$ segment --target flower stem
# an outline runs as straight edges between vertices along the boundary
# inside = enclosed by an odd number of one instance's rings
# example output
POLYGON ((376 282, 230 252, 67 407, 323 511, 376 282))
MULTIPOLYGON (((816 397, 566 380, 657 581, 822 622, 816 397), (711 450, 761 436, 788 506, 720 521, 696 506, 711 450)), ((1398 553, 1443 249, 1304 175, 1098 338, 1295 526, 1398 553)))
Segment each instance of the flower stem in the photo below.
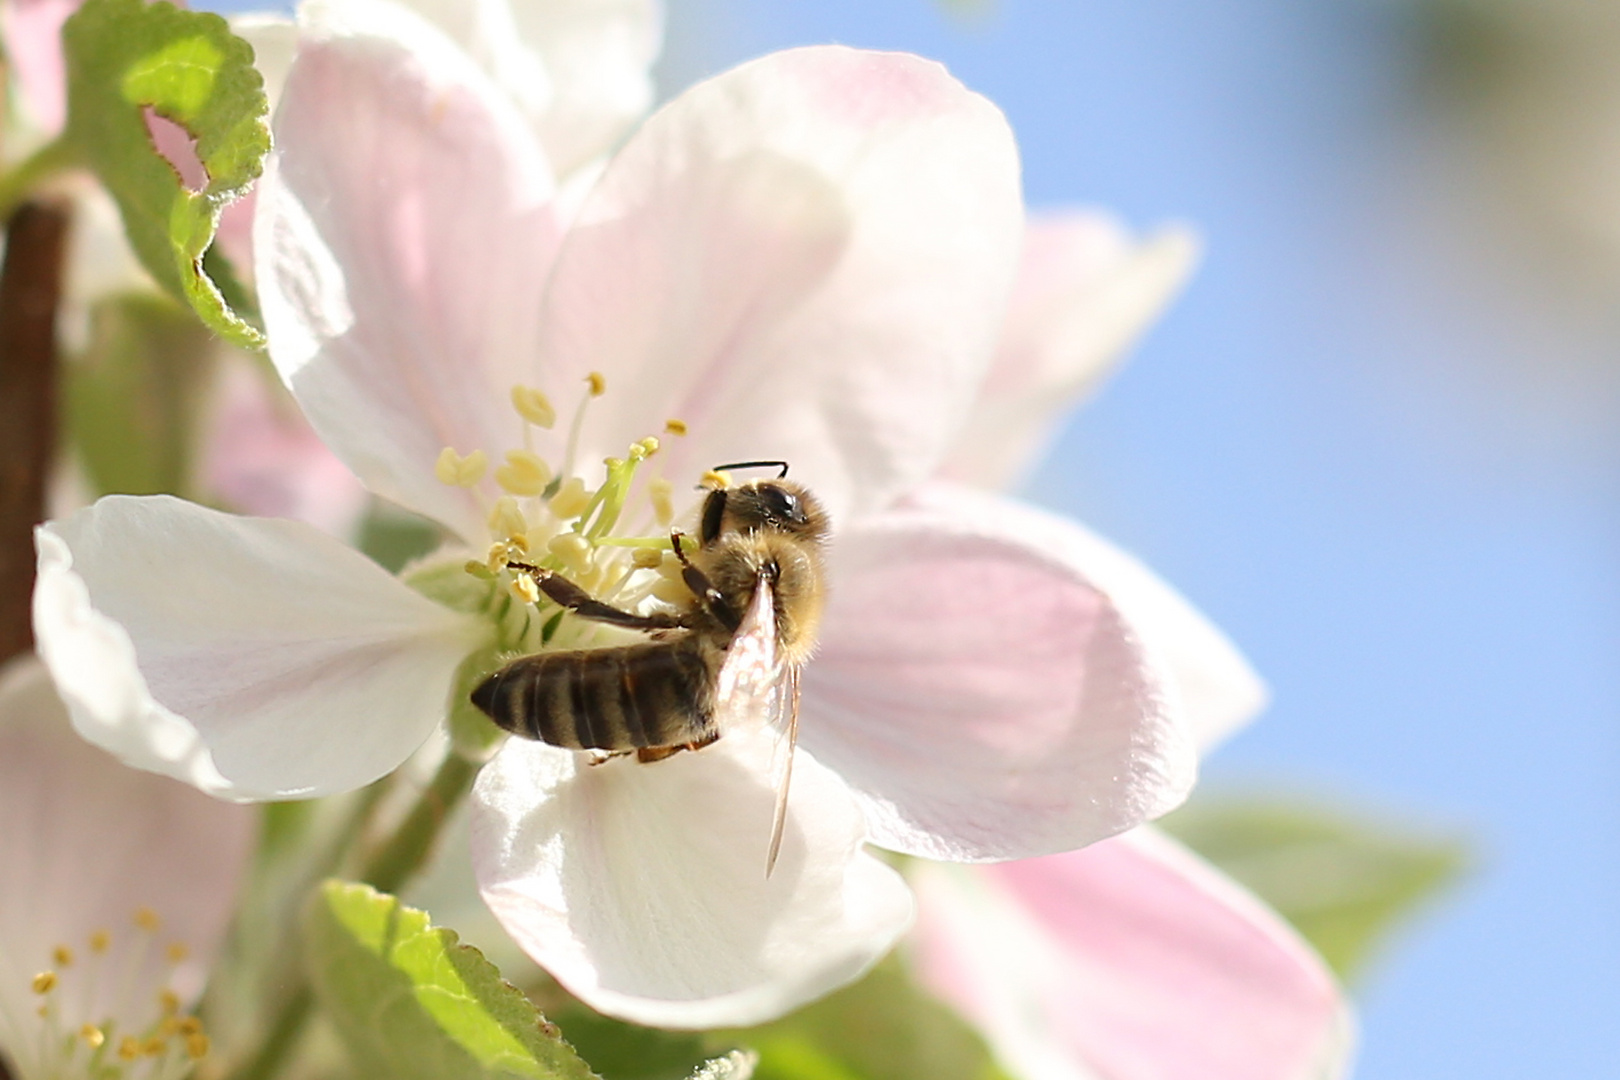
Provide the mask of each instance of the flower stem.
POLYGON ((0 271, 0 460, 5 466, 0 472, 0 660, 29 651, 32 647, 30 604, 35 566, 33 527, 44 518, 48 472, 56 447, 57 354, 55 328, 69 218, 66 206, 43 202, 26 202, 7 213, 4 263, 0 271))
MULTIPOLYGON (((452 749, 447 753, 432 780, 394 832, 366 864, 360 879, 382 891, 394 893, 424 866, 449 815, 469 791, 480 766, 452 749)), ((266 1035, 244 1065, 232 1071, 230 1080, 270 1080, 280 1072, 297 1046, 315 1004, 312 987, 301 973, 297 984, 285 998, 266 1035)), ((371 791, 364 797, 359 813, 367 815, 376 802, 371 791)))
POLYGON ((427 861, 447 817, 470 789, 480 766, 452 749, 446 756, 432 780, 408 815, 383 847, 368 861, 360 880, 382 891, 393 893, 427 861))

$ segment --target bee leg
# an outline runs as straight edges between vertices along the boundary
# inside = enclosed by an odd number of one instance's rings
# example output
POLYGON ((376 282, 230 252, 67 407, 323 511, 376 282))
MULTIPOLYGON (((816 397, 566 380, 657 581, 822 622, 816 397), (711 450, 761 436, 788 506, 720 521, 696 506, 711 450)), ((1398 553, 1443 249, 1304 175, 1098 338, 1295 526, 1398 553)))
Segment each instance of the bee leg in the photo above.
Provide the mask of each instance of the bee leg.
POLYGON ((671 541, 674 552, 681 563, 683 580, 705 610, 728 630, 735 632, 741 624, 741 615, 732 606, 721 592, 700 569, 691 564, 684 551, 681 543, 683 536, 679 531, 671 531, 671 541))
POLYGON ((651 763, 664 760, 682 751, 696 751, 712 744, 720 738, 720 733, 716 731, 705 735, 696 740, 687 743, 670 746, 648 747, 638 748, 635 752, 639 763, 651 763))
POLYGON ((511 568, 528 574, 535 582, 540 591, 557 604, 587 619, 621 627, 648 632, 681 628, 683 624, 681 616, 665 613, 641 615, 626 611, 595 599, 580 586, 550 570, 525 563, 508 563, 511 568))
POLYGON ((617 758, 628 756, 632 751, 627 750, 613 751, 591 750, 588 754, 588 765, 593 766, 599 766, 617 758))

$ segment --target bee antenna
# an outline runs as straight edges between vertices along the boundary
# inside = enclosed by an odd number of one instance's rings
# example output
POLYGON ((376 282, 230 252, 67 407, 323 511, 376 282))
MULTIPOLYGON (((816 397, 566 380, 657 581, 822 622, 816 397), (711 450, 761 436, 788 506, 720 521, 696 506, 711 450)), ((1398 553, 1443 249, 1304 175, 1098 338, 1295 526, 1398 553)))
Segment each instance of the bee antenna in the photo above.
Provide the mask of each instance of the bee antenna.
POLYGON ((778 479, 785 478, 789 470, 789 465, 786 461, 778 460, 762 460, 754 461, 738 462, 715 466, 712 471, 721 472, 741 469, 779 467, 778 479))

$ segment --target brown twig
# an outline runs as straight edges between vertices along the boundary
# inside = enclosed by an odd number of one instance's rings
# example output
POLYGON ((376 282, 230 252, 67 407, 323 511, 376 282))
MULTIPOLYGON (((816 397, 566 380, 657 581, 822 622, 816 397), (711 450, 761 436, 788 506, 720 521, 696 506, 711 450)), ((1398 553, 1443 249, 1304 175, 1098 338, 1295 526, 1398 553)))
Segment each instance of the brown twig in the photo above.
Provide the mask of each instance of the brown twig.
POLYGON ((30 606, 35 564, 33 527, 45 517, 47 478, 56 443, 57 411, 55 320, 61 290, 62 268, 69 218, 65 204, 32 200, 20 206, 7 223, 4 262, 0 269, 0 661, 32 649, 30 606))

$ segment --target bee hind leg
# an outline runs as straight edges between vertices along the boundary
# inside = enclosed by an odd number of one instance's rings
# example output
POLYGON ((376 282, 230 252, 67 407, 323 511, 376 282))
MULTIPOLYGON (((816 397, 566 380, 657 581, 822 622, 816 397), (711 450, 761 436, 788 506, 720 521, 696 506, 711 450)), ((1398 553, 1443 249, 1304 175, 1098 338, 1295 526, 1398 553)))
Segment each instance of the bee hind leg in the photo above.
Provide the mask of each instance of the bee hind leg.
POLYGON ((664 760, 684 750, 697 751, 717 741, 720 736, 718 731, 691 742, 670 746, 638 748, 635 752, 639 763, 646 764, 664 760))

